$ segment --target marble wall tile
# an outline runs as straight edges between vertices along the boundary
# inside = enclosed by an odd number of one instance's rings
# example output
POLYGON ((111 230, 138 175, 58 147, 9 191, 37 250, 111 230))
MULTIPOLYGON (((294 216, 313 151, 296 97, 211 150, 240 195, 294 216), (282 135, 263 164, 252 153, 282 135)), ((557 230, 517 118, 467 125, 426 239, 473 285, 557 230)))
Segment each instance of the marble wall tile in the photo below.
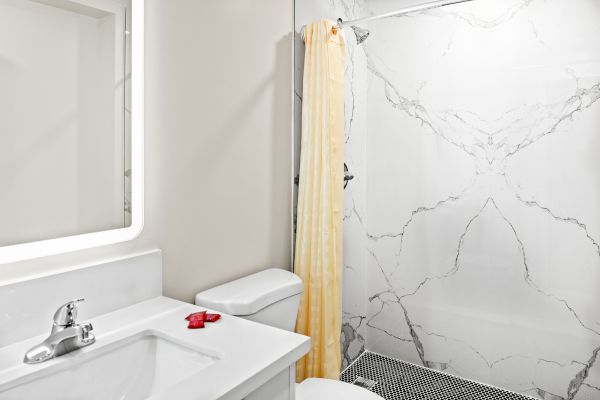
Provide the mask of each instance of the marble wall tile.
MULTIPOLYGON (((371 34, 368 40, 357 47, 348 29, 346 88, 346 161, 355 177, 346 191, 343 356, 346 365, 364 348, 540 398, 558 400, 600 398, 600 277, 600 135, 600 3, 595 0, 479 0, 469 3, 364 24, 371 34)), ((389 11, 417 3, 401 0, 296 0, 296 29, 313 19, 342 17, 348 19, 389 11)))

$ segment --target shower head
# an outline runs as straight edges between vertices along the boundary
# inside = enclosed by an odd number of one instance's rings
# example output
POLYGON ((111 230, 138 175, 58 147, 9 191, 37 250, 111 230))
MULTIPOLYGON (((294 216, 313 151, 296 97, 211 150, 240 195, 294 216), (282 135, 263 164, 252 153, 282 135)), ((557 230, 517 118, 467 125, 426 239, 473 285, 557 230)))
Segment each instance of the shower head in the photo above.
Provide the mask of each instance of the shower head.
POLYGON ((353 30, 356 37, 357 43, 359 45, 361 44, 369 37, 370 33, 369 31, 363 28, 361 28, 357 26, 351 26, 352 30, 353 30))

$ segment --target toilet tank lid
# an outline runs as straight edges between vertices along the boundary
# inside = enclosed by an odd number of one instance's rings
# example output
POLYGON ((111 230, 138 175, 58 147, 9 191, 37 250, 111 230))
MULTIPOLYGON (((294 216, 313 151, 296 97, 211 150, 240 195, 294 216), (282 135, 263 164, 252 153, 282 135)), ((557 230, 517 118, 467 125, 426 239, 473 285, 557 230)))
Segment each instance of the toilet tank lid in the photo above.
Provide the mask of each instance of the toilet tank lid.
POLYGON ((234 315, 241 316, 253 314, 270 305, 289 297, 300 294, 303 289, 302 281, 298 276, 287 270, 272 268, 221 285, 196 294, 195 302, 197 305, 234 315))

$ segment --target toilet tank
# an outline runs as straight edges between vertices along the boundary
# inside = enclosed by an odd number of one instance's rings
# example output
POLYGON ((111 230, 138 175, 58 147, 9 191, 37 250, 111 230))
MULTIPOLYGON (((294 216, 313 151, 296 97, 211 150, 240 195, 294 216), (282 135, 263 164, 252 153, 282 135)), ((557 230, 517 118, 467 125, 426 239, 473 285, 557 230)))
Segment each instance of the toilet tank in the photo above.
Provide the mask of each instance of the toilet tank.
POLYGON ((294 330, 299 303, 303 288, 302 280, 291 272, 281 269, 274 269, 265 270, 224 284, 197 294, 195 300, 196 305, 219 311, 290 331, 294 330))

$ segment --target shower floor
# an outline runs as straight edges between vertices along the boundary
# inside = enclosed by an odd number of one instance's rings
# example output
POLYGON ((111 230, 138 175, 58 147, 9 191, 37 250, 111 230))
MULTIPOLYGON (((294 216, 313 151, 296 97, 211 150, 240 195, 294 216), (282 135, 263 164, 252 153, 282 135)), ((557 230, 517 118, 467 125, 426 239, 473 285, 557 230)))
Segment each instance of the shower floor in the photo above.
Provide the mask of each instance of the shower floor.
POLYGON ((358 359, 342 372, 339 380, 367 388, 387 400, 531 400, 531 397, 478 383, 426 368, 371 352, 365 351, 358 359))

